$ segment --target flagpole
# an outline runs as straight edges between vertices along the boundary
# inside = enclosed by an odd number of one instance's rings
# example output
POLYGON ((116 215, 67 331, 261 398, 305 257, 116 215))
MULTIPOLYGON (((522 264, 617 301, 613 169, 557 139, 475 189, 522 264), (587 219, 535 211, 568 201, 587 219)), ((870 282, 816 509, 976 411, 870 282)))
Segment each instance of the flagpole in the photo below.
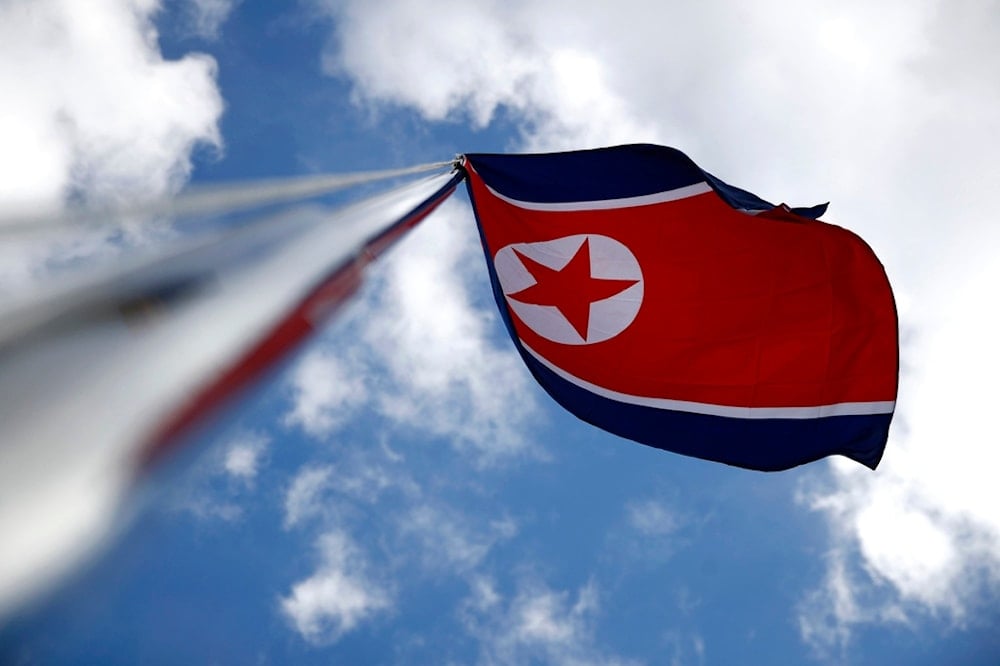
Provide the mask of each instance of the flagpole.
POLYGON ((310 335, 327 323, 355 293, 362 283, 364 270, 413 229, 451 195, 466 175, 456 170, 449 180, 408 213, 384 228, 372 234, 351 254, 332 264, 329 269, 301 299, 239 358, 213 380, 207 383, 183 406, 164 420, 141 450, 138 460, 140 468, 147 467, 182 442, 186 433, 296 348, 310 335))
POLYGON ((320 197, 346 188, 435 171, 441 171, 453 165, 453 161, 441 161, 394 169, 326 174, 313 174, 288 178, 265 179, 220 185, 197 186, 175 196, 144 200, 131 201, 116 205, 96 205, 72 207, 64 210, 35 213, 23 212, 0 212, 0 234, 24 234, 106 227, 127 219, 166 217, 216 216, 254 208, 320 197))
MULTIPOLYGON (((118 262, 89 279, 50 288, 0 316, 0 513, 0 618, 51 586, 98 549, 121 520, 125 500, 156 463, 184 448, 194 434, 287 360, 305 340, 333 317, 359 288, 366 267, 425 218, 453 192, 465 174, 452 170, 400 186, 336 210, 318 205, 291 207, 237 228, 224 229, 180 247, 176 245, 149 258, 118 262)), ((418 174, 426 165, 407 170, 418 174)))

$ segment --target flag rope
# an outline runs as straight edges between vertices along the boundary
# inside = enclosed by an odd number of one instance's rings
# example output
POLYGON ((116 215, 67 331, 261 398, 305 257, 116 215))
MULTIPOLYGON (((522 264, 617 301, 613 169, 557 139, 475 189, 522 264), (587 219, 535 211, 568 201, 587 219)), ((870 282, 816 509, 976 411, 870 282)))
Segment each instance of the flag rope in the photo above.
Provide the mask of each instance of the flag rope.
MULTIPOLYGON (((0 360, 12 345, 29 338, 28 332, 56 317, 62 321, 88 318, 106 309, 108 301, 121 297, 116 292, 133 293, 140 274, 158 271, 160 266, 175 264, 181 256, 205 253, 218 253, 223 246, 246 246, 254 244, 254 239, 265 239, 286 233, 275 226, 287 221, 286 216, 260 215, 255 214, 245 224, 179 239, 135 257, 123 258, 101 269, 61 279, 0 303, 0 360)), ((390 205, 396 200, 422 188, 446 175, 444 171, 405 182, 335 209, 331 219, 341 219, 390 205)), ((380 252, 385 243, 382 237, 387 229, 370 229, 370 247, 365 250, 380 252)), ((414 174, 429 171, 428 167, 451 166, 452 161, 395 170, 385 179, 397 176, 403 171, 414 174)), ((384 174, 389 172, 361 172, 344 176, 384 174)))
POLYGON ((175 196, 108 206, 84 206, 53 212, 0 215, 0 234, 18 234, 105 227, 126 218, 147 217, 187 217, 199 215, 220 215, 268 205, 319 197, 349 187, 450 168, 454 166, 454 159, 394 169, 300 176, 288 178, 256 180, 232 184, 201 186, 175 196))

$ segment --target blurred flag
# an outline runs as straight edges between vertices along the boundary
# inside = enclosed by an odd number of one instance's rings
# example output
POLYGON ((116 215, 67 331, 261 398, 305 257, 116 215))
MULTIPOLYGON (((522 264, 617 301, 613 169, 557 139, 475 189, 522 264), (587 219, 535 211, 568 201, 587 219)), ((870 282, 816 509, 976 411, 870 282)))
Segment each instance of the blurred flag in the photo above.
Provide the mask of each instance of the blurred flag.
POLYGON ((882 456, 895 403, 898 371, 897 319, 890 286, 880 262, 863 240, 845 229, 816 220, 827 206, 799 209, 777 206, 714 178, 677 150, 653 145, 634 145, 594 150, 534 155, 468 154, 463 158, 497 304, 516 346, 531 372, 554 399, 579 417, 610 432, 669 451, 753 469, 780 470, 838 453, 874 469, 882 456))

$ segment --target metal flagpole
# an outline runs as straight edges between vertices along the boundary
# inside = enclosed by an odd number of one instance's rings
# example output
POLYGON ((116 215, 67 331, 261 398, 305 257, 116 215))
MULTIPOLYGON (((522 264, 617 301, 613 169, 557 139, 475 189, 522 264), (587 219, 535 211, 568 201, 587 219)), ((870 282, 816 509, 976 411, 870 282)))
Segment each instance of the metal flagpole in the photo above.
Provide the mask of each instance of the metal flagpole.
MULTIPOLYGON (((140 259, 120 262, 93 276, 35 293, 0 317, 0 496, 0 618, 47 587, 93 552, 113 529, 128 492, 151 465, 189 440, 192 433, 285 359, 345 303, 361 283, 365 267, 445 200, 465 175, 445 162, 433 165, 437 173, 336 210, 316 205, 291 208, 140 259)), ((431 166, 312 181, 290 180, 253 194, 243 186, 216 189, 209 197, 191 198, 169 210, 231 210, 237 204, 283 201, 364 182, 429 171, 431 166)))

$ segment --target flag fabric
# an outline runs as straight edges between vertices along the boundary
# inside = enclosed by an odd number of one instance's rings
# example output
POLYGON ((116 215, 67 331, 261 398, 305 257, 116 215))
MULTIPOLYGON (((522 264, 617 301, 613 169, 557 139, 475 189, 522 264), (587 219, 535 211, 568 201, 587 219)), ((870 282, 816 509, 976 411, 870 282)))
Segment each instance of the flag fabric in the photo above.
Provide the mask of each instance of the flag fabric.
POLYGON ((874 469, 883 453, 895 404, 898 375, 898 325, 892 293, 884 269, 868 245, 851 231, 816 220, 827 207, 795 208, 775 205, 711 176, 678 150, 655 145, 632 145, 576 152, 522 155, 466 154, 463 161, 496 301, 508 330, 525 363, 544 389, 571 413, 610 432, 661 449, 751 469, 780 470, 839 453, 874 469))

